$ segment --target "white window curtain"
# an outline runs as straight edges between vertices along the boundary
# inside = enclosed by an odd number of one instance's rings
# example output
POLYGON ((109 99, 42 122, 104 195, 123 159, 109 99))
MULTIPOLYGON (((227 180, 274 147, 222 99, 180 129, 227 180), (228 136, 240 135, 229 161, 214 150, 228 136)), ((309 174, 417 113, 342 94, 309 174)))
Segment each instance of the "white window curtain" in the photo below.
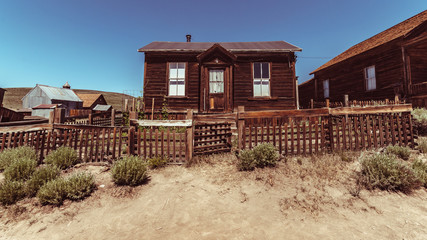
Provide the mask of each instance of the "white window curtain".
POLYGON ((269 83, 270 79, 270 75, 269 71, 270 67, 269 68, 269 63, 263 62, 256 62, 258 63, 253 63, 253 78, 254 76, 253 83, 254 95, 255 97, 264 96, 270 96, 270 85, 269 83))
POLYGON ((324 80, 323 82, 324 98, 329 98, 329 78, 328 80, 324 80))
POLYGON ((375 66, 371 66, 366 68, 365 69, 365 73, 366 85, 366 89, 369 90, 375 90, 376 88, 376 81, 375 70, 375 66))
POLYGON ((223 93, 224 91, 224 70, 210 70, 209 73, 209 92, 212 93, 223 93))
POLYGON ((169 63, 169 96, 185 96, 185 63, 181 63, 175 62, 177 63, 169 63))

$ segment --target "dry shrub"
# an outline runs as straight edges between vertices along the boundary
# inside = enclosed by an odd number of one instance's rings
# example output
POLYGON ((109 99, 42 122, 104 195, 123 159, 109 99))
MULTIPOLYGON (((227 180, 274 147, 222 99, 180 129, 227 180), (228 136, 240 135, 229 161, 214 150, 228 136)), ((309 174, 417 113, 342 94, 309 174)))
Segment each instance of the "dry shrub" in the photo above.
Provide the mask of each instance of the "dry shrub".
POLYGON ((34 149, 30 147, 26 146, 22 146, 22 147, 7 149, 0 153, 0 171, 2 171, 6 169, 13 161, 21 159, 31 159, 35 161, 37 160, 37 155, 34 149))
POLYGON ((62 204, 65 199, 67 195, 67 183, 65 179, 61 178, 57 178, 55 179, 50 181, 45 184, 41 187, 37 193, 37 198, 39 199, 40 203, 44 205, 49 204, 58 206, 62 204))
POLYGON ((390 145, 385 149, 386 153, 393 154, 400 158, 404 160, 408 160, 410 156, 410 149, 407 147, 405 147, 397 145, 390 145))
POLYGON ((369 189, 377 188, 382 190, 395 191, 400 191, 406 193, 410 193, 411 191, 420 187, 421 183, 414 173, 412 169, 406 164, 400 161, 395 155, 384 153, 374 153, 361 161, 361 173, 363 177, 365 186, 369 189))
POLYGON ((419 159, 418 159, 414 161, 412 165, 412 168, 416 177, 420 180, 423 185, 423 186, 427 188, 427 163, 419 159))
POLYGON ((71 167, 75 165, 81 161, 78 157, 77 152, 73 149, 69 147, 60 147, 54 151, 50 153, 46 156, 45 161, 47 164, 51 164, 56 166, 61 169, 66 169, 71 167))
POLYGON ((241 171, 251 171, 255 169, 256 164, 254 154, 252 150, 241 150, 238 156, 239 161, 238 164, 238 169, 241 171))
POLYGON ((136 156, 125 156, 123 159, 116 162, 114 164, 111 171, 113 180, 117 185, 127 185, 134 186, 139 185, 145 182, 148 178, 147 173, 147 166, 145 162, 140 158, 136 156))
POLYGON ((60 170, 55 166, 49 165, 38 168, 34 173, 33 173, 31 177, 27 182, 27 195, 31 197, 36 195, 37 192, 40 188, 42 186, 47 182, 51 180, 55 179, 59 176, 60 170))
POLYGON ((95 189, 96 187, 94 177, 92 174, 83 172, 82 173, 78 173, 66 179, 66 186, 67 198, 74 201, 83 199, 91 195, 91 194, 95 189))
POLYGON ((414 121, 413 120, 414 126, 414 128, 419 135, 427 135, 427 109, 425 108, 414 108, 411 113, 413 117, 414 121))
POLYGON ((12 181, 18 181, 25 180, 29 179, 35 170, 37 166, 37 162, 33 159, 27 158, 21 158, 15 160, 5 169, 4 174, 5 178, 12 181))
POLYGON ((421 153, 427 153, 427 138, 423 137, 420 137, 418 140, 418 148, 421 153))
POLYGON ((279 154, 276 148, 273 144, 269 143, 263 143, 256 146, 250 150, 244 150, 240 152, 238 166, 239 170, 244 171, 248 171, 252 170, 256 167, 262 168, 265 167, 274 167, 277 163, 279 159, 279 154))
POLYGON ((167 157, 162 155, 159 155, 152 158, 147 159, 147 163, 150 169, 160 168, 166 166, 168 162, 168 158, 167 157))
POLYGON ((26 193, 25 192, 25 184, 21 181, 16 181, 6 180, 0 183, 0 203, 5 206, 10 205, 15 203, 19 200, 25 197, 26 193))

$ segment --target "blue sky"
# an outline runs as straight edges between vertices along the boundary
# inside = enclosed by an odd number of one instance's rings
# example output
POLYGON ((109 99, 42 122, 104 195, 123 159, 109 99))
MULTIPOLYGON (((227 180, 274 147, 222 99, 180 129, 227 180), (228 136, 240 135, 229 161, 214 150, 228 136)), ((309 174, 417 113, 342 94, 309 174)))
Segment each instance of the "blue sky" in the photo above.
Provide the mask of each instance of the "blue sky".
POLYGON ((36 83, 54 86, 62 86, 67 80, 73 88, 121 92, 131 90, 138 91, 142 90, 144 56, 136 50, 153 41, 185 41, 185 34, 191 34, 194 42, 259 41, 268 41, 283 40, 303 48, 302 52, 298 53, 297 74, 301 82, 310 79, 309 73, 335 56, 352 46, 422 11, 427 9, 427 0, 387 1, 382 0, 334 1, 330 0, 316 1, 301 0, 289 1, 250 0, 246 1, 219 0, 215 1, 196 0, 192 1, 82 0, 0 0, 0 87, 33 87, 36 83))

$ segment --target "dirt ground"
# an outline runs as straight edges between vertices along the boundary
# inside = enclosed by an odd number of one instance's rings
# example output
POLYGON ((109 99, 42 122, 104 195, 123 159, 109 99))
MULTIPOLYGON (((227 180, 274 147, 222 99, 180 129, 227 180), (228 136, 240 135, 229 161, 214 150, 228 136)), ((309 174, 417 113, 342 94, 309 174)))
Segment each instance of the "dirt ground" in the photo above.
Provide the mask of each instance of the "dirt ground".
POLYGON ((282 161, 277 168, 258 169, 252 172, 238 172, 235 165, 236 158, 230 154, 206 159, 190 167, 180 166, 171 166, 161 169, 150 171, 150 179, 147 184, 133 188, 115 186, 111 180, 108 165, 83 165, 73 171, 89 171, 95 174, 98 188, 90 197, 81 202, 65 202, 62 207, 40 206, 35 198, 22 200, 17 205, 7 208, 0 208, 0 239, 427 239, 427 191, 423 188, 409 195, 386 192, 361 190, 354 178, 354 172, 358 167, 358 161, 344 162, 337 156, 302 158, 290 158, 282 161))

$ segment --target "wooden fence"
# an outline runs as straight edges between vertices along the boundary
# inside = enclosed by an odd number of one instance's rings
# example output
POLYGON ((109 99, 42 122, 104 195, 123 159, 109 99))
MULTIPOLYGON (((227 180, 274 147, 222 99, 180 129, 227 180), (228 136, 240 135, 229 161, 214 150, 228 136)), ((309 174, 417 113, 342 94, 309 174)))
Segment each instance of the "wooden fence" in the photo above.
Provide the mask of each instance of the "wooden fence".
POLYGON ((338 151, 369 149, 383 147, 392 144, 396 144, 414 147, 414 140, 410 110, 410 105, 401 105, 397 107, 380 107, 325 109, 278 111, 246 112, 240 107, 239 112, 238 132, 239 144, 239 149, 249 149, 261 143, 269 142, 276 146, 281 154, 302 154, 338 151))

